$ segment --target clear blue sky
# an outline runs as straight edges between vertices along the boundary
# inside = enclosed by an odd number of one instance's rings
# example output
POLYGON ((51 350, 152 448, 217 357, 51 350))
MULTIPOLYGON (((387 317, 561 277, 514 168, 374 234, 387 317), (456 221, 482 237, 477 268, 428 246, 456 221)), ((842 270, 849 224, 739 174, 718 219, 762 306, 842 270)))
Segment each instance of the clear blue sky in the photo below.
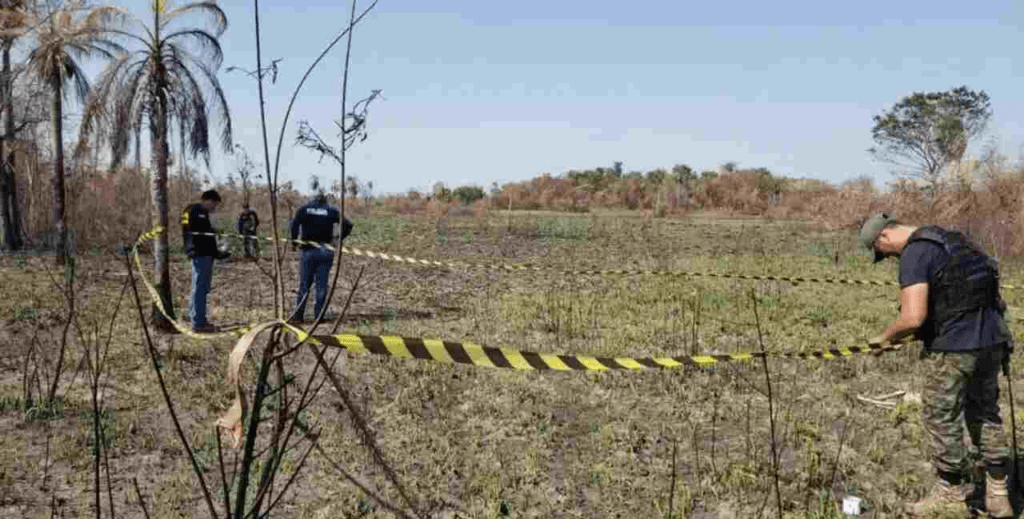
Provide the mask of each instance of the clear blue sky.
MULTIPOLYGON (((702 171, 732 160, 744 167, 766 167, 780 174, 839 182, 865 173, 881 184, 892 176, 868 155, 872 117, 912 91, 942 90, 961 85, 989 92, 995 115, 989 128, 1004 153, 1017 158, 1024 136, 1024 1, 922 0, 838 2, 804 0, 691 2, 570 0, 505 2, 437 0, 382 0, 355 30, 349 97, 360 98, 379 88, 384 98, 371 106, 369 139, 350 150, 349 174, 375 183, 377 193, 429 188, 437 180, 452 186, 510 181, 621 162, 626 170, 646 170, 683 163, 702 171)), ((270 1, 261 2, 264 63, 283 57, 277 83, 268 87, 268 120, 273 151, 289 93, 320 50, 346 24, 349 6, 342 2, 270 1)), ((286 130, 281 163, 282 180, 293 180, 304 191, 312 174, 331 179, 340 175, 336 165, 293 145, 298 121, 305 119, 334 139, 333 120, 340 115, 341 68, 345 49, 340 43, 308 81, 286 130)), ((230 102, 236 138, 261 163, 262 153, 255 82, 238 72, 224 72, 229 65, 255 69, 252 1, 220 1, 231 26, 222 39, 226 60, 219 75, 230 102)), ((211 172, 224 179, 235 160, 218 151, 211 172)), ((120 0, 139 15, 145 12, 147 1, 120 0)))

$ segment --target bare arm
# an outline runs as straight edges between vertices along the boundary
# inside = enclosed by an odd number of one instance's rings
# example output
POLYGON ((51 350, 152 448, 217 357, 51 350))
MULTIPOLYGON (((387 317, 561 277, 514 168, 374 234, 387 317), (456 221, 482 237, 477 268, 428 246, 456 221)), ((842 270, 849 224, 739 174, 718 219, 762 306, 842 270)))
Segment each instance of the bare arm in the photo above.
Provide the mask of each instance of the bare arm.
POLYGON ((887 346, 916 332, 927 318, 928 283, 919 283, 905 287, 900 292, 901 309, 899 317, 887 328, 885 332, 871 341, 872 344, 881 344, 887 346))

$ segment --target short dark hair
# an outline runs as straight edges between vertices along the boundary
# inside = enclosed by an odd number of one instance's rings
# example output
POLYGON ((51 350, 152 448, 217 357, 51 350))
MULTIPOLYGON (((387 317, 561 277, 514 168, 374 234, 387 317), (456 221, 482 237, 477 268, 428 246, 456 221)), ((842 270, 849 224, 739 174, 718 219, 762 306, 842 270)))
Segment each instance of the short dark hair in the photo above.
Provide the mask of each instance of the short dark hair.
POLYGON ((903 225, 902 223, 896 220, 892 220, 888 222, 887 222, 883 228, 883 230, 889 229, 893 229, 903 225))
POLYGON ((219 194, 216 190, 211 189, 203 192, 201 196, 201 200, 211 200, 217 202, 221 202, 221 198, 219 194))

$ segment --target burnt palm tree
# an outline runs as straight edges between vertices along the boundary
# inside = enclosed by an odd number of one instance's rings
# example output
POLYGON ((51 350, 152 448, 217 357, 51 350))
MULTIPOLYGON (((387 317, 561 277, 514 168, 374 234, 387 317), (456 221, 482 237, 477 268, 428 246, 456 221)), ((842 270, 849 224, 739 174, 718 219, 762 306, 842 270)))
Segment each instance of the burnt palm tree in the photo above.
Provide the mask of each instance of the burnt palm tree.
POLYGON ((29 68, 51 93, 51 121, 53 136, 53 222, 57 240, 57 263, 63 265, 68 254, 65 209, 63 130, 63 104, 69 93, 82 103, 87 99, 90 87, 87 76, 80 66, 79 60, 94 56, 113 59, 115 54, 124 50, 111 37, 107 30, 108 24, 121 14, 119 10, 109 7, 85 8, 83 0, 64 5, 62 9, 48 17, 49 21, 41 24, 38 31, 37 44, 28 57, 29 68))
MULTIPOLYGON (((216 75, 223 58, 219 38, 227 28, 227 16, 215 2, 198 2, 171 8, 167 0, 156 0, 150 4, 152 11, 151 26, 133 16, 126 25, 114 32, 136 44, 138 49, 115 59, 102 74, 83 116, 79 143, 85 143, 88 136, 95 133, 108 139, 112 158, 111 168, 117 168, 127 155, 144 119, 148 119, 153 174, 151 180, 153 223, 166 231, 157 236, 154 249, 156 286, 169 317, 175 319, 171 293, 168 257, 168 124, 173 118, 183 126, 188 150, 193 156, 201 156, 208 167, 210 158, 210 122, 213 115, 223 120, 219 142, 226 153, 232 150, 231 122, 226 100, 216 75), (190 18, 200 17, 205 23, 202 28, 183 24, 190 18)), ((154 305, 153 322, 167 330, 169 324, 154 305)))
POLYGON ((21 248, 20 214, 18 210, 15 172, 12 163, 7 160, 9 156, 4 145, 15 138, 13 106, 13 77, 10 56, 14 43, 28 31, 29 14, 24 0, 0 0, 0 53, 2 53, 2 71, 0 71, 0 113, 4 119, 3 134, 0 138, 0 227, 3 233, 0 237, 0 244, 10 250, 17 250, 21 248))

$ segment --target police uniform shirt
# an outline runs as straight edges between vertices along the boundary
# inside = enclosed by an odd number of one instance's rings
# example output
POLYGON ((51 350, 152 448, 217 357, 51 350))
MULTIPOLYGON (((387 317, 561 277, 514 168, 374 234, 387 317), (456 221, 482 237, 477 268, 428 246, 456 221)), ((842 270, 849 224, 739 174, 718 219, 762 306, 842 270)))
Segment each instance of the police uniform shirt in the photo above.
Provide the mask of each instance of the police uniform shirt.
MULTIPOLYGON (((302 207, 297 211, 296 216, 291 225, 291 236, 292 240, 300 239, 304 241, 309 241, 323 243, 330 243, 333 239, 333 225, 339 223, 341 219, 339 211, 335 208, 326 204, 311 203, 302 207), (301 237, 298 235, 301 226, 301 237)), ((303 249, 311 247, 303 244, 303 249)))
MULTIPOLYGON (((997 309, 988 307, 981 310, 967 313, 964 317, 950 324, 946 331, 948 351, 967 351, 1006 342, 1011 339, 1003 332, 1002 317, 997 309)), ((901 254, 899 279, 901 288, 924 282, 929 283, 929 291, 934 290, 937 273, 946 266, 948 255, 945 249, 937 243, 923 240, 909 243, 901 254)), ((922 333, 925 349, 931 349, 932 338, 922 333)), ((928 315, 923 329, 932 317, 928 315)))

